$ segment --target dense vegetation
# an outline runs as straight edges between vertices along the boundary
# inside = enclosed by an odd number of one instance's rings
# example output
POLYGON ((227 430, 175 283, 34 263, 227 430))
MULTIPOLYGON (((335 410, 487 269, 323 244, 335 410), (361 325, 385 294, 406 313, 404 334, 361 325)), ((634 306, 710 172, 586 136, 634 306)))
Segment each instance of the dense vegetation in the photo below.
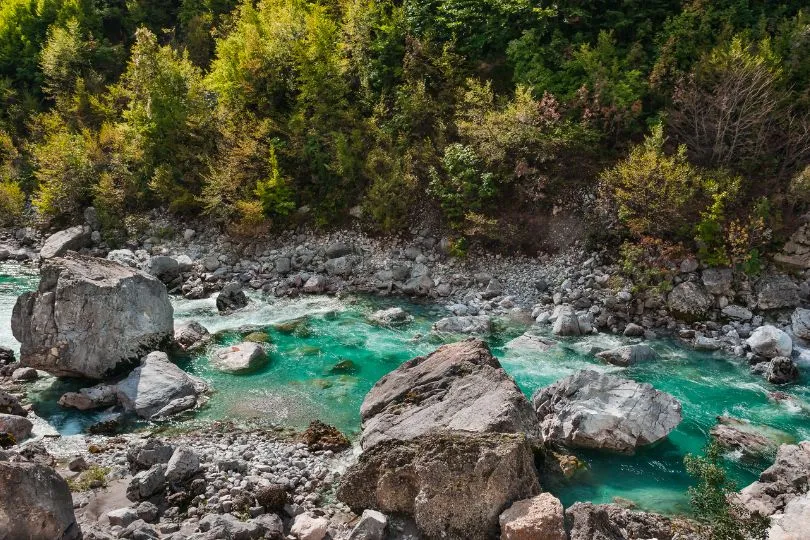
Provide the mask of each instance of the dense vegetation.
POLYGON ((432 211, 459 236, 536 247, 544 219, 560 207, 585 208, 600 219, 596 231, 612 231, 614 241, 628 240, 646 259, 676 250, 697 251, 708 264, 737 264, 751 269, 810 200, 810 16, 799 1, 691 0, 561 0, 5 0, 0 7, 0 221, 8 224, 28 220, 51 227, 74 220, 82 207, 94 203, 105 223, 109 239, 137 226, 144 211, 160 206, 180 215, 208 215, 245 234, 307 220, 319 225, 338 223, 361 207, 366 227, 394 232, 432 211))

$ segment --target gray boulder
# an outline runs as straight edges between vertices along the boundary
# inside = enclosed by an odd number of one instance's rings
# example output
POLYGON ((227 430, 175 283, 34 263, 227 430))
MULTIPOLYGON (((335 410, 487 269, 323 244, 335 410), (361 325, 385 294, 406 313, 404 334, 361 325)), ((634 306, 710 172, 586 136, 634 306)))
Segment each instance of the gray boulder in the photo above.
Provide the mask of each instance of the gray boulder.
POLYGON ((162 255, 158 255, 150 258, 146 266, 148 273, 156 277, 165 283, 169 283, 176 279, 180 276, 180 267, 178 261, 171 257, 162 255))
POLYGON ((327 273, 331 276, 340 276, 344 277, 351 274, 353 266, 353 258, 349 256, 343 256, 327 260, 325 267, 327 273))
POLYGON ((129 249, 121 249, 117 250, 113 250, 108 253, 107 258, 109 260, 128 267, 134 268, 138 268, 139 264, 139 261, 135 254, 129 249))
POLYGON ((5 414, 21 416, 27 416, 28 412, 20 405, 19 398, 0 389, 0 413, 5 414))
POLYGON ((465 334, 470 334, 485 335, 491 333, 491 319, 485 315, 479 315, 477 316, 455 316, 443 318, 437 321, 433 324, 432 329, 437 332, 465 334))
POLYGON ((191 321, 180 325, 175 328, 174 335, 175 343, 183 350, 191 352, 200 350, 206 346, 210 342, 212 338, 208 330, 199 323, 195 321, 191 321))
POLYGON ((748 321, 752 319, 753 313, 748 309, 742 306, 732 304, 725 307, 721 310, 723 315, 727 318, 742 321, 748 321))
POLYGON ((148 439, 135 441, 130 444, 127 449, 127 460, 132 470, 135 471, 147 470, 156 464, 167 464, 173 455, 174 449, 172 446, 156 438, 150 438, 148 439))
POLYGON ((703 284, 708 293, 718 295, 728 295, 732 293, 733 273, 730 268, 711 268, 703 271, 701 276, 703 284))
POLYGON ((668 296, 667 301, 669 309, 672 313, 680 318, 690 321, 700 319, 706 315, 709 309, 713 304, 714 298, 700 285, 691 281, 686 281, 675 286, 668 296))
POLYGON ((183 482, 196 474, 200 469, 200 461, 198 456, 188 448, 178 447, 174 452, 167 464, 165 473, 167 481, 171 483, 183 482))
POLYGON ((163 491, 166 485, 166 465, 162 464, 155 464, 147 470, 137 473, 130 481, 126 490, 126 495, 129 500, 135 502, 148 499, 157 493, 163 491))
POLYGON ((802 339, 810 340, 810 309, 796 308, 791 317, 791 323, 793 334, 802 339))
POLYGON ((791 500, 785 507, 781 515, 774 516, 771 521, 771 527, 768 532, 768 536, 769 540, 798 540, 805 537, 808 532, 807 527, 810 522, 810 494, 805 494, 791 500))
POLYGON ((651 385, 589 370, 582 370, 536 392, 531 400, 539 418, 544 439, 571 447, 594 448, 629 454, 633 454, 638 447, 651 444, 666 437, 681 421, 681 405, 673 396, 654 389, 651 385))
POLYGON ((755 461, 767 456, 772 456, 776 453, 779 443, 774 435, 775 430, 761 426, 757 426, 743 420, 726 416, 719 416, 717 420, 717 424, 711 429, 710 434, 721 446, 727 450, 739 453, 747 461, 755 461))
POLYGON ((0 505, 0 540, 35 539, 74 540, 81 538, 81 531, 75 519, 71 494, 66 481, 50 467, 30 462, 16 462, 0 461, 0 505))
POLYGON ((405 325, 411 322, 414 319, 405 310, 399 307, 392 307, 390 308, 376 311, 369 316, 369 320, 373 323, 382 326, 398 326, 405 325))
POLYGON ((328 246, 325 251, 325 255, 328 260, 338 258, 343 256, 350 255, 354 251, 353 247, 341 242, 337 242, 328 246))
POLYGON ((79 410, 90 410, 114 405, 118 402, 117 393, 117 387, 114 385, 101 384, 92 387, 80 389, 78 392, 68 392, 61 396, 58 402, 59 405, 66 408, 75 408, 79 410))
POLYGON ((642 344, 636 344, 632 345, 627 345, 597 353, 596 357, 610 364, 626 367, 639 362, 649 361, 655 358, 656 354, 649 346, 642 344))
POLYGON ((369 448, 383 441, 391 439, 409 440, 427 433, 444 430, 462 430, 473 432, 523 433, 535 440, 539 435, 537 420, 530 404, 516 384, 506 373, 483 341, 474 338, 461 342, 442 346, 428 356, 414 358, 380 379, 368 393, 361 407, 363 426, 361 441, 363 448, 369 448))
POLYGON ((692 524, 683 520, 671 519, 661 515, 637 511, 632 511, 614 504, 595 504, 588 502, 577 502, 566 510, 566 521, 570 528, 570 540, 705 540, 705 533, 692 524))
POLYGON ((248 299, 241 286, 237 283, 229 283, 223 287, 216 299, 216 307, 221 314, 226 314, 248 306, 248 299))
POLYGON ((388 522, 387 517, 382 513, 375 510, 366 509, 363 512, 359 521, 350 534, 348 540, 383 540, 387 537, 385 535, 388 522))
POLYGON ((224 347, 214 352, 211 358, 213 365, 220 371, 237 374, 250 372, 260 368, 267 363, 267 355, 263 347, 257 343, 251 342, 244 342, 224 347))
POLYGON ((136 368, 123 380, 117 384, 116 394, 121 405, 128 411, 133 412, 143 418, 150 418, 174 400, 180 398, 195 397, 205 391, 205 383, 198 379, 192 377, 170 361, 165 353, 153 352, 148 355, 142 360, 141 365, 136 368))
POLYGON ((799 376, 799 370, 797 365, 791 358, 783 356, 779 356, 770 360, 764 373, 765 379, 774 384, 786 384, 798 380, 799 376))
POLYGON ((243 521, 231 514, 207 514, 199 521, 199 529, 205 533, 201 538, 205 540, 257 540, 265 537, 265 527, 260 523, 256 521, 243 521))
POLYGON ((76 251, 91 244, 91 231, 89 227, 81 226, 74 226, 53 234, 46 239, 40 251, 40 257, 43 259, 50 259, 64 255, 69 251, 76 251))
POLYGON ((345 472, 336 497, 357 512, 370 508, 386 513, 405 514, 412 517, 421 533, 427 538, 462 538, 472 540, 487 539, 498 535, 498 516, 515 501, 531 497, 540 492, 531 448, 524 435, 441 431, 406 441, 394 440, 384 441, 363 452, 358 461, 345 472))
POLYGON ((760 356, 767 358, 773 358, 779 356, 790 356, 792 351, 792 341, 789 335, 783 331, 771 325, 764 325, 754 330, 746 342, 753 352, 760 356))
POLYGON ((519 353, 540 353, 548 351, 557 344, 552 340, 526 333, 511 340, 504 345, 505 349, 519 353))
POLYGON ((5 432, 11 434, 18 443, 22 441, 30 436, 33 428, 33 425, 31 421, 24 417, 13 414, 4 414, 0 413, 0 432, 5 432))
POLYGON ((758 513, 763 516, 770 516, 783 512, 789 502, 807 493, 810 489, 810 441, 803 441, 795 445, 780 445, 773 465, 761 473, 758 480, 745 488, 739 493, 739 502, 749 511, 758 513))
POLYGON ((19 297, 14 307, 11 324, 14 336, 21 344, 20 365, 43 370, 55 375, 103 379, 130 366, 145 354, 170 343, 173 332, 173 310, 164 285, 152 276, 107 260, 69 254, 65 257, 48 260, 43 264, 38 291, 25 293, 19 297))
POLYGON ((757 297, 757 305, 759 309, 766 310, 782 309, 793 308, 799 305, 800 300, 799 295, 799 288, 786 274, 770 274, 760 278, 756 285, 757 297))
POLYGON ((552 333, 561 336, 579 336, 591 332, 591 324, 587 321, 580 319, 573 307, 566 305, 556 307, 555 314, 551 317, 555 318, 552 328, 552 333))

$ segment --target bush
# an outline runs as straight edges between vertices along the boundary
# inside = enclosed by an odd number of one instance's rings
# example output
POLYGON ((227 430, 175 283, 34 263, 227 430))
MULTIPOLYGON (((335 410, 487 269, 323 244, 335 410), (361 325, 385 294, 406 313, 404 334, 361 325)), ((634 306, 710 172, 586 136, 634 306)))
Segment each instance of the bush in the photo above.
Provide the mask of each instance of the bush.
POLYGON ((386 151, 380 148, 374 148, 368 155, 365 165, 365 175, 369 178, 371 183, 365 197, 364 206, 365 213, 371 216, 375 224, 385 232, 389 232, 401 229, 406 226, 406 221, 417 200, 419 184, 416 176, 404 162, 411 157, 396 155, 396 151, 386 151))
POLYGON ((437 198, 446 216, 452 225, 456 227, 461 226, 467 213, 480 211, 485 204, 497 195, 498 191, 494 175, 483 170, 482 161, 472 148, 456 143, 448 146, 445 150, 442 161, 443 173, 435 169, 431 169, 431 178, 429 188, 429 192, 437 198))
POLYGON ((15 182, 6 180, 8 181, 0 181, 0 225, 5 226, 13 225, 17 223, 23 215, 25 209, 26 197, 19 185, 15 182))
POLYGON ((48 220, 54 219, 63 220, 80 214, 82 210, 90 201, 94 179, 94 168, 88 150, 88 141, 85 134, 72 133, 64 130, 47 135, 44 141, 34 147, 33 154, 36 167, 34 175, 39 184, 32 203, 42 218, 48 220))

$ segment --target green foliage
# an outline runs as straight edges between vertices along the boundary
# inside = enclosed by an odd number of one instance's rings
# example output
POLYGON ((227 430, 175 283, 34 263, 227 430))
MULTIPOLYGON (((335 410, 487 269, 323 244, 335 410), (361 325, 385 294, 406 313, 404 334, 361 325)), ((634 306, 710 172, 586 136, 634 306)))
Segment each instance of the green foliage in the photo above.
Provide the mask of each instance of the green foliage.
POLYGON ((722 448, 715 441, 706 448, 704 457, 688 454, 684 460, 687 471, 697 484, 689 489, 691 503, 696 516, 710 527, 712 540, 758 540, 767 538, 769 523, 768 518, 749 513, 744 507, 730 502, 729 498, 736 490, 735 485, 728 478, 722 463, 722 448))
POLYGON ((403 228, 407 219, 418 199, 419 189, 418 177, 410 170, 406 164, 412 160, 410 155, 403 156, 395 155, 393 151, 375 148, 368 155, 365 165, 366 170, 365 175, 370 179, 371 183, 364 202, 365 213, 371 216, 374 222, 385 232, 390 232, 403 228))
POLYGON ((259 180, 255 191, 264 213, 269 217, 284 217, 290 214, 294 210, 296 206, 293 198, 294 194, 287 181, 282 175, 278 165, 275 149, 271 146, 268 161, 269 175, 264 179, 259 180))
POLYGON ((72 492, 81 492, 86 491, 92 488, 106 486, 107 482, 107 476, 111 470, 107 467, 103 467, 94 465, 79 474, 76 478, 68 479, 67 483, 69 488, 72 492))
POLYGON ((63 129, 49 134, 42 142, 33 148, 33 157, 36 167, 35 178, 39 184, 33 200, 33 204, 40 216, 45 220, 62 219, 78 216, 91 199, 94 176, 94 167, 89 155, 88 133, 73 133, 63 129))
POLYGON ((448 146, 445 150, 442 160, 442 172, 432 168, 429 190, 439 201, 451 224, 457 227, 461 226, 467 213, 480 211, 483 205, 496 196, 498 187, 493 174, 488 172, 484 172, 482 161, 472 148, 456 143, 448 146))
POLYGON ((7 226, 17 223, 21 218, 25 209, 26 196, 20 187, 18 183, 8 180, 0 180, 0 225, 7 226))

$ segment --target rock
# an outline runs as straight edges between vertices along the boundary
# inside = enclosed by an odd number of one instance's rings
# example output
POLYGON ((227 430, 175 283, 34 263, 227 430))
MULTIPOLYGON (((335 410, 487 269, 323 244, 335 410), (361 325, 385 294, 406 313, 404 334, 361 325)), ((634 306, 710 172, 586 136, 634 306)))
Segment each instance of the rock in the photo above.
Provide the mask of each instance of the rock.
POLYGON ((631 322, 625 328, 623 334, 626 337, 643 337, 645 332, 643 327, 631 322))
POLYGON ((640 362, 648 361, 654 359, 656 356, 655 352, 648 346, 643 344, 636 344, 634 345, 627 345, 597 353, 596 357, 610 364, 625 367, 640 362))
POLYGON ((730 268, 711 268, 702 271, 702 281, 706 291, 711 294, 720 295, 728 295, 732 293, 733 273, 730 268))
POLYGON ((253 521, 241 521, 235 516, 231 514, 207 514, 199 521, 199 529, 207 534, 202 537, 206 540, 257 540, 264 537, 264 527, 253 521))
POLYGON ((100 384, 92 387, 80 389, 79 392, 68 392, 61 396, 58 402, 59 405, 66 408, 75 408, 82 411, 95 409, 114 405, 118 403, 117 388, 115 385, 100 384))
POLYGON ((711 429, 710 434, 724 449, 738 453, 747 461, 755 461, 767 456, 775 455, 779 443, 770 439, 763 432, 764 428, 753 425, 749 422, 728 416, 719 416, 717 419, 718 423, 711 429))
POLYGON ((325 251, 325 255, 327 259, 333 259, 352 254, 354 249, 350 246, 341 242, 337 242, 328 246, 325 251))
POLYGON ((38 374, 36 369, 29 367, 22 367, 13 371, 11 377, 13 381, 22 382, 27 382, 36 380, 38 378, 38 374))
POLYGON ((147 470, 156 464, 167 464, 174 452, 173 447, 158 439, 151 438, 132 443, 127 450, 127 460, 132 470, 137 471, 147 470))
POLYGON ((722 309, 722 314, 726 317, 730 319, 742 321, 748 321, 752 319, 753 315, 751 311, 746 308, 742 306, 732 304, 727 306, 722 309))
POLYGON ((153 523, 157 520, 159 513, 158 507, 154 504, 148 501, 143 501, 136 507, 135 512, 138 518, 148 523, 153 523))
POLYGON ((107 260, 115 262, 121 265, 133 268, 138 268, 139 264, 138 259, 132 251, 128 249, 111 250, 107 256, 107 260))
POLYGON ((288 495, 286 485, 274 483, 263 485, 258 487, 255 493, 256 499, 259 505, 263 506, 268 511, 274 511, 281 510, 288 501, 288 495))
POLYGON ((10 433, 18 443, 22 441, 30 436, 33 428, 33 425, 31 421, 24 417, 13 414, 0 414, 0 432, 10 433))
POLYGON ((681 405, 673 396, 654 389, 651 385, 589 370, 582 370, 536 392, 531 400, 539 418, 544 439, 572 447, 603 449, 631 455, 638 447, 651 444, 667 436, 681 421, 681 405))
POLYGON ((485 315, 480 315, 476 316, 456 316, 443 318, 435 322, 432 327, 433 330, 439 332, 465 334, 474 334, 485 335, 491 333, 491 321, 489 317, 485 315))
POLYGON ((670 519, 660 515, 642 512, 631 511, 614 504, 605 504, 597 505, 586 502, 577 502, 566 510, 566 520, 570 525, 570 540, 699 540, 705 538, 697 532, 691 532, 689 524, 683 522, 675 523, 670 519))
POLYGON ((168 256, 158 255, 150 258, 146 266, 146 270, 152 275, 156 277, 166 284, 170 283, 180 276, 180 270, 178 260, 168 256))
POLYGON ((53 467, 56 463, 55 459, 47 450, 41 440, 37 440, 35 441, 30 441, 20 448, 19 455, 28 461, 49 467, 53 467))
POLYGON ((810 488, 810 441, 803 441, 796 445, 780 445, 773 465, 761 473, 758 480, 742 490, 739 495, 739 501, 750 513, 758 513, 763 516, 769 516, 783 512, 787 504, 792 500, 807 493, 810 488))
POLYGON ((542 493, 534 498, 517 501, 500 515, 499 519, 501 530, 501 540, 567 540, 564 524, 564 515, 563 506, 557 498, 548 493, 542 493))
POLYGON ((369 320, 373 323, 382 326, 399 326, 407 324, 413 320, 413 317, 409 315, 406 311, 398 307, 393 307, 388 309, 378 310, 369 316, 369 320))
POLYGON ((165 473, 166 479, 169 483, 179 483, 187 480, 196 474, 200 469, 200 461, 198 457, 194 452, 187 448, 178 447, 174 452, 167 465, 165 473))
POLYGON ((328 284, 328 281, 326 277, 321 275, 314 275, 309 278, 305 283, 302 289, 304 293, 313 294, 318 294, 324 292, 328 284))
POLYGON ((175 343, 183 350, 191 352, 203 349, 211 340, 211 336, 207 329, 199 323, 195 321, 191 321, 180 325, 175 329, 174 334, 175 343))
POLYGON ((126 495, 129 500, 135 502, 147 499, 164 489, 166 482, 165 472, 166 470, 166 465, 160 464, 155 464, 147 470, 137 473, 131 480, 126 491, 126 495))
POLYGON ((6 347, 0 346, 0 366, 7 365, 15 362, 15 356, 14 351, 6 347))
POLYGON ((173 332, 173 310, 164 285, 152 276, 110 261, 72 254, 44 262, 41 271, 41 278, 38 291, 25 293, 19 297, 14 308, 11 324, 14 335, 21 344, 21 366, 45 370, 53 375, 103 379, 132 365, 140 356, 170 343, 173 332))
POLYGON ((0 461, 0 491, 3 495, 0 499, 0 537, 6 539, 41 539, 74 540, 81 538, 81 532, 75 518, 72 498, 67 482, 50 467, 28 462, 16 462, 0 461), (13 493, 13 497, 7 495, 13 493))
POLYGON ((158 540, 159 536, 155 528, 151 526, 141 519, 137 519, 119 533, 119 538, 130 540, 158 540))
POLYGON ((169 361, 168 357, 165 353, 153 352, 148 355, 142 360, 141 365, 133 370, 128 377, 117 384, 116 393, 119 401, 125 410, 135 413, 142 418, 150 418, 157 413, 175 399, 198 395, 204 391, 205 384, 198 379, 193 378, 177 366, 169 361))
POLYGON ((765 377, 768 382, 775 384, 786 384, 798 380, 799 376, 799 372, 798 367, 791 358, 783 356, 779 356, 772 359, 769 363, 765 373, 765 377))
POLYGON ((325 267, 327 274, 331 276, 347 276, 351 274, 353 266, 353 258, 351 257, 344 256, 327 260, 325 267))
POLYGON ((810 309, 796 308, 791 317, 791 321, 792 331, 794 335, 802 339, 810 340, 810 309))
POLYGON ((807 526, 810 521, 810 494, 805 494, 801 496, 793 499, 786 505, 782 514, 774 516, 771 521, 771 526, 768 532, 768 536, 769 540, 801 540, 807 536, 807 526))
POLYGON ((697 335, 694 340, 693 345, 694 349, 700 351, 710 351, 708 352, 719 350, 722 346, 721 342, 717 339, 708 337, 703 335, 697 335))
POLYGON ((110 511, 106 514, 110 525, 113 526, 117 526, 126 527, 138 519, 138 516, 132 508, 125 507, 110 511))
POLYGON ((556 316, 552 328, 552 333, 561 336, 578 336, 591 332, 590 325, 580 324, 584 321, 580 320, 573 307, 566 305, 557 307, 556 316))
POLYGON ((40 251, 40 257, 44 260, 62 256, 69 251, 77 251, 82 248, 90 245, 90 231, 89 227, 79 226, 74 226, 53 234, 46 239, 40 251))
POLYGON ((301 436, 302 441, 311 451, 328 450, 338 452, 346 449, 350 447, 350 441, 337 429, 318 420, 313 420, 301 436))
POLYGON ((86 460, 83 456, 78 456, 69 461, 68 465, 68 469, 73 472, 81 472, 86 470, 90 467, 86 460))
POLYGON ((268 359, 265 350, 260 344, 252 342, 242 342, 237 344, 221 348, 214 352, 211 358, 212 364, 220 371, 237 374, 254 371, 266 365, 268 359))
POLYGON ((363 424, 361 444, 365 449, 388 439, 408 440, 436 430, 462 430, 474 432, 524 433, 533 440, 539 437, 538 424, 530 404, 513 380, 506 373, 483 340, 470 339, 440 347, 428 356, 414 358, 380 379, 365 397, 360 411, 363 424))
POLYGON ((359 513, 360 509, 373 508, 385 513, 403 513, 411 516, 422 534, 430 538, 462 538, 472 540, 489 538, 497 534, 499 514, 513 502, 537 495, 539 489, 531 448, 525 436, 516 434, 440 431, 409 440, 386 440, 363 452, 358 461, 347 470, 337 491, 337 498, 359 513))
POLYGON ((759 309, 766 310, 793 308, 799 305, 800 300, 799 295, 799 288, 786 274, 770 274, 762 277, 756 284, 757 298, 757 305, 759 309))
POLYGON ((689 321, 697 320, 704 317, 713 303, 713 297, 705 291, 701 285, 691 281, 686 281, 675 286, 668 296, 667 301, 670 311, 679 318, 689 321))
POLYGON ((326 537, 328 529, 328 520, 322 517, 316 517, 310 514, 304 513, 295 517, 290 531, 293 536, 300 540, 321 540, 326 537))
POLYGON ((282 520, 275 514, 263 514, 252 520, 258 525, 259 525, 264 532, 265 538, 272 540, 280 540, 284 538, 284 526, 282 520))
POLYGON ((503 286, 499 280, 495 278, 489 279, 489 281, 485 289, 481 295, 485 299, 492 299, 502 295, 504 291, 503 286))
POLYGON ((216 299, 216 306, 220 314, 227 314, 245 307, 248 305, 248 299, 241 287, 238 283, 229 283, 223 287, 216 299))
POLYGON ((388 521, 386 515, 375 510, 367 509, 362 512, 360 520, 350 533, 348 540, 384 540, 388 521))
POLYGON ((549 350, 556 345, 556 342, 542 337, 533 335, 527 333, 511 340, 504 345, 505 349, 518 352, 527 353, 541 353, 549 350))
POLYGON ((20 405, 19 400, 16 396, 12 395, 0 389, 0 414, 23 416, 27 416, 28 412, 20 405))
POLYGON ((783 331, 771 325, 764 325, 753 331, 751 335, 746 341, 747 344, 755 354, 767 358, 773 358, 779 356, 790 356, 792 351, 792 341, 789 335, 783 331))

